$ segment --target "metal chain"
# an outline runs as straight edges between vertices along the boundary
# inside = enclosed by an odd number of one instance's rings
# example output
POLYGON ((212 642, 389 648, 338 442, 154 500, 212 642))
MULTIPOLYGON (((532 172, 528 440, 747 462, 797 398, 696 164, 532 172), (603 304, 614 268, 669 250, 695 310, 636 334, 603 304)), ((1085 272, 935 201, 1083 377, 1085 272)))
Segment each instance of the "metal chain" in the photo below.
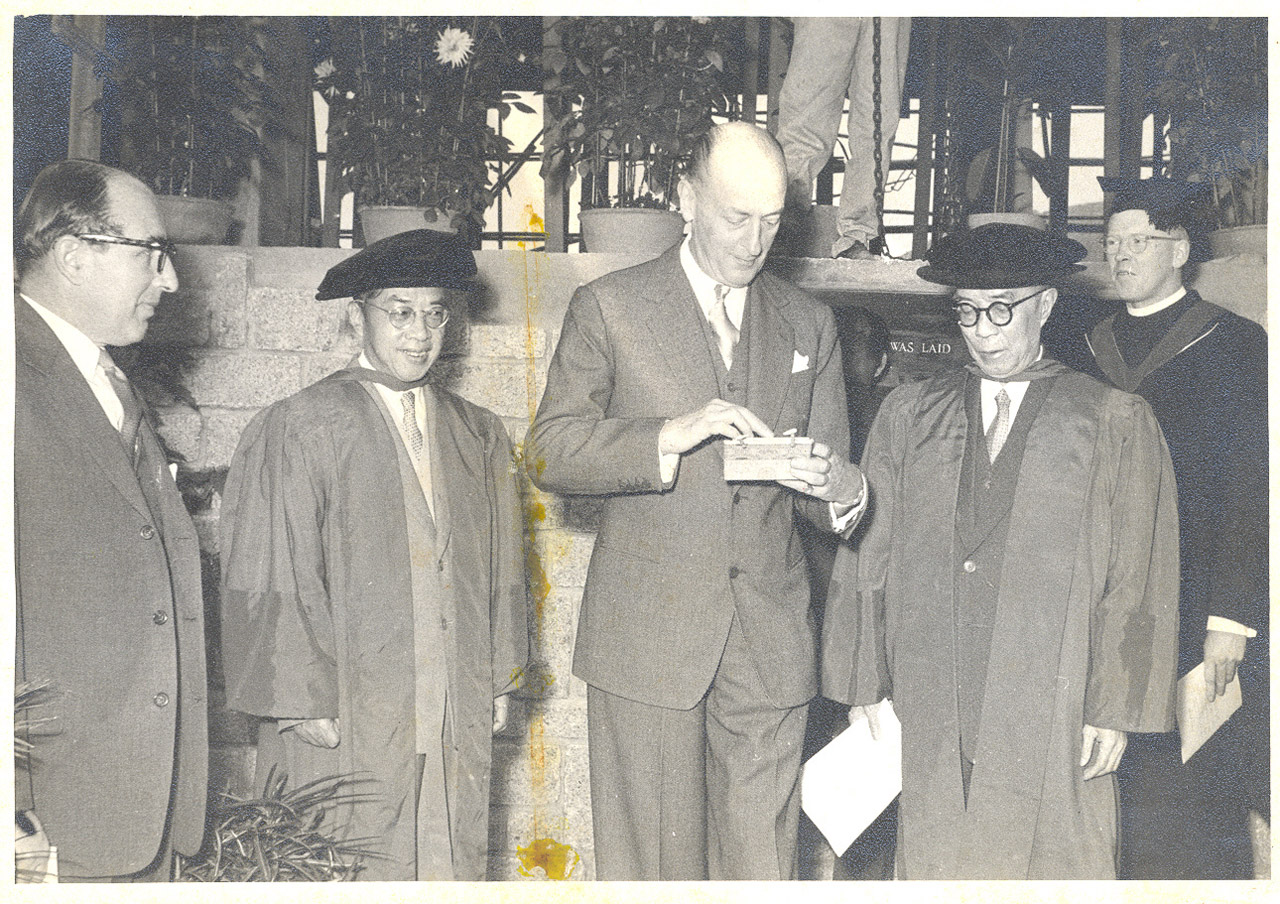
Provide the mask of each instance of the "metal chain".
POLYGON ((884 229, 884 175, 882 145, 882 82, 881 63, 882 59, 881 46, 881 17, 873 17, 873 150, 875 170, 874 176, 875 180, 873 195, 875 201, 877 221, 878 239, 883 243, 884 229))

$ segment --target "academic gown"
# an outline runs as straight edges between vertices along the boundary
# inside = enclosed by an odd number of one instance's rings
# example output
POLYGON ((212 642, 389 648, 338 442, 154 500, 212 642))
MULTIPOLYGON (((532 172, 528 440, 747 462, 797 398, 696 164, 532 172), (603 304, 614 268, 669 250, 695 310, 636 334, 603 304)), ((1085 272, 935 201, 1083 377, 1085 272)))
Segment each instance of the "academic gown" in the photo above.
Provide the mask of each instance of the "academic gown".
MULTIPOLYGON (((333 751, 293 744, 306 755, 288 758, 290 788, 327 775, 348 775, 360 780, 346 789, 373 799, 339 808, 332 816, 348 838, 383 855, 365 859, 361 879, 413 879, 422 875, 421 858, 440 859, 440 851, 419 852, 415 822, 420 745, 415 742, 415 628, 436 638, 447 678, 443 751, 426 756, 443 757, 448 819, 444 862, 455 879, 483 880, 486 866, 493 698, 513 688, 527 659, 527 620, 519 508, 509 441, 498 417, 439 388, 424 386, 434 505, 434 550, 412 550, 414 565, 438 572, 440 630, 414 623, 406 486, 413 489, 398 460, 403 444, 369 387, 344 370, 259 413, 246 429, 231 466, 222 508, 223 634, 229 707, 270 719, 340 718, 341 742, 333 751)), ((274 723, 260 725, 260 775, 282 748, 274 723)), ((428 651, 417 667, 433 666, 428 651)))
POLYGON ((1121 774, 1128 841, 1125 870, 1136 878, 1249 878, 1254 870, 1245 809, 1252 806, 1269 815, 1269 660, 1267 335, 1259 325, 1202 300, 1193 289, 1179 303, 1148 317, 1136 318, 1122 311, 1091 329, 1081 368, 1147 399, 1167 440, 1177 480, 1181 533, 1181 599, 1180 676, 1202 662, 1208 615, 1222 616, 1257 630, 1239 669, 1244 703, 1241 708, 1184 767, 1177 753, 1177 738, 1135 739, 1121 774), (1171 793, 1181 800, 1182 811, 1166 811, 1171 793))
POLYGON ((947 374, 891 392, 873 425, 863 462, 873 498, 861 534, 838 553, 824 621, 823 693, 844 703, 871 704, 889 695, 903 724, 903 789, 900 801, 899 878, 1069 879, 1115 877, 1115 781, 1110 775, 1083 783, 1080 762, 1083 724, 1129 731, 1165 731, 1172 724, 1177 622, 1176 504, 1171 466, 1156 421, 1143 401, 1062 368, 1027 433, 998 576, 966 568, 965 554, 956 547, 957 497, 970 422, 964 399, 965 374, 947 374), (996 581, 993 625, 979 736, 971 744, 975 761, 967 803, 962 788, 955 632, 955 583, 960 576, 996 581))

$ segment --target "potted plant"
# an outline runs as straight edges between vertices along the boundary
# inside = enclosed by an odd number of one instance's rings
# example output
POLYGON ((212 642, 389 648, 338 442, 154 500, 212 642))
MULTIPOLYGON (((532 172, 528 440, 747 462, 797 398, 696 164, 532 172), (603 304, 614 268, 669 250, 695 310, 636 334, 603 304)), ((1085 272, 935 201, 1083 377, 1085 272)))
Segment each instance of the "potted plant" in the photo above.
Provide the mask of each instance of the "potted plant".
POLYGON ((274 106, 273 93, 263 78, 265 59, 262 35, 251 17, 146 17, 123 17, 126 51, 105 78, 119 89, 122 131, 121 163, 157 192, 171 238, 178 242, 216 244, 225 240, 232 217, 232 201, 261 151, 261 138, 274 106))
POLYGON ((484 214, 495 194, 500 161, 511 145, 490 123, 490 110, 504 119, 513 108, 532 113, 532 109, 501 88, 510 53, 497 17, 387 17, 331 17, 331 57, 316 67, 317 86, 330 105, 328 160, 354 196, 367 243, 408 228, 430 227, 479 232, 484 227, 484 214), (403 225, 384 233, 373 221, 376 207, 414 208, 403 225))
POLYGON ((1267 208, 1268 47, 1266 19, 1254 18, 1172 18, 1155 24, 1150 43, 1149 92, 1165 147, 1157 147, 1157 156, 1167 160, 1165 175, 1173 179, 1211 183, 1213 200, 1211 215, 1219 235, 1210 235, 1210 243, 1219 256, 1234 251, 1242 232, 1256 240, 1257 253, 1265 257, 1267 208))
MULTIPOLYGON (((653 240, 660 252, 678 239, 684 221, 675 213, 677 184, 695 142, 713 125, 713 117, 736 118, 736 98, 725 91, 723 83, 725 40, 721 24, 710 17, 629 17, 566 17, 558 21, 559 43, 544 50, 545 92, 549 108, 560 111, 546 132, 543 176, 558 175, 569 185, 577 175, 581 177, 584 242, 589 250, 607 250, 591 233, 592 219, 610 208, 634 219, 653 218, 666 221, 666 230, 653 240)), ((637 224, 629 221, 621 230, 625 250, 638 250, 637 224)))

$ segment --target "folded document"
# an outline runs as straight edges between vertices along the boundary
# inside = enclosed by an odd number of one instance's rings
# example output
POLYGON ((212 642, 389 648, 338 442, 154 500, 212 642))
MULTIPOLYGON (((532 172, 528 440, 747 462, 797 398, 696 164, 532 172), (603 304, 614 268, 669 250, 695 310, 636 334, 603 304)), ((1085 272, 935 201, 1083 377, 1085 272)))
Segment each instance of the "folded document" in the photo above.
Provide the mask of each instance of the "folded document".
POLYGON ((1233 678, 1223 694, 1217 695, 1212 702, 1206 700, 1204 672, 1205 666, 1202 662, 1177 682, 1177 720, 1181 742, 1182 762, 1186 762, 1230 717, 1242 704, 1241 686, 1238 675, 1233 678))
POLYGON ((874 707, 879 719, 879 737, 873 740, 867 720, 858 720, 806 762, 802 778, 802 808, 827 839, 838 856, 842 855, 897 796, 901 790, 901 725, 889 700, 883 700, 874 707))

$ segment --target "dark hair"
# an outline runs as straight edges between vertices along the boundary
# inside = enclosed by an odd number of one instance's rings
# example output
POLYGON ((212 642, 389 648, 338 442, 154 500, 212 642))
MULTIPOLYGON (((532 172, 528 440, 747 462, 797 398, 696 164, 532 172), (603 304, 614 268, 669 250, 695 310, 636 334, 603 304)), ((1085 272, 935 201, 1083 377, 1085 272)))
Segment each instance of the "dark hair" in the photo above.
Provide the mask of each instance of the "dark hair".
POLYGON ((92 232, 119 233, 119 224, 111 217, 109 193, 110 180, 121 172, 98 162, 73 159, 50 164, 39 172, 17 212, 14 231, 14 273, 21 278, 32 263, 47 255, 61 236, 92 232))

